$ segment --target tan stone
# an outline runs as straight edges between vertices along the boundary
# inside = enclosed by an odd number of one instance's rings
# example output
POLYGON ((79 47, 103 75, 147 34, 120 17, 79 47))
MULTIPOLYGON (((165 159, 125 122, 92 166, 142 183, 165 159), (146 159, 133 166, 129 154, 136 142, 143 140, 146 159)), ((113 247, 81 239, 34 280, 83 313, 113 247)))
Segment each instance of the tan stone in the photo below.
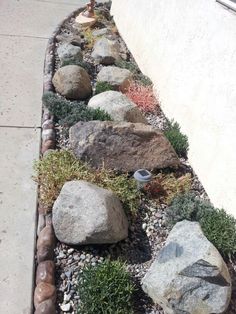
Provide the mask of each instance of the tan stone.
POLYGON ((55 146, 55 141, 53 140, 49 140, 45 141, 42 145, 41 152, 43 154, 49 149, 53 149, 55 146))
POLYGON ((36 314, 55 314, 56 312, 55 306, 52 300, 51 299, 47 299, 49 300, 46 300, 39 304, 35 312, 33 313, 36 314))
POLYGON ((55 242, 55 237, 54 233, 53 228, 51 225, 47 225, 47 226, 43 228, 39 235, 37 242, 37 248, 44 247, 54 248, 55 242))
POLYGON ((48 260, 40 263, 39 264, 37 268, 36 275, 36 284, 39 284, 40 282, 44 282, 52 284, 56 283, 55 282, 55 278, 54 274, 55 270, 55 265, 53 261, 48 260))
POLYGON ((51 246, 51 249, 50 247, 46 247, 42 246, 37 249, 37 261, 38 263, 48 260, 53 260, 54 254, 54 250, 51 246))
POLYGON ((42 302, 49 299, 54 303, 55 303, 56 297, 56 289, 54 285, 48 283, 42 282, 40 282, 36 287, 34 294, 34 304, 36 309, 37 309, 38 305, 42 302))
POLYGON ((96 17, 84 17, 83 12, 81 13, 77 16, 75 20, 80 26, 85 27, 90 27, 96 23, 96 17))

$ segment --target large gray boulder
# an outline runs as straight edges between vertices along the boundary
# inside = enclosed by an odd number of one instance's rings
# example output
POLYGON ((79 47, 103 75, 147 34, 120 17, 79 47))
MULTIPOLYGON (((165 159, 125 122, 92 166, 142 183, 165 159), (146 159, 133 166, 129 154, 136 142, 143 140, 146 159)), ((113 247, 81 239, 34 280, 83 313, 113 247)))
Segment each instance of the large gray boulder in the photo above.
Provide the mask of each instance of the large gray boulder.
POLYGON ((94 46, 93 51, 91 55, 94 59, 96 63, 100 63, 105 65, 109 65, 114 64, 115 61, 120 59, 119 52, 119 45, 115 40, 111 40, 104 37, 103 37, 96 42, 94 46))
POLYGON ((112 192, 85 181, 74 181, 66 182, 53 206, 52 219, 54 229, 56 237, 62 242, 73 245, 92 244, 98 244, 115 243, 126 238, 128 235, 128 222, 122 207, 121 203, 115 194, 112 192))
POLYGON ((161 251, 144 278, 142 283, 143 290, 157 303, 162 306, 166 314, 203 314, 224 313, 229 305, 231 294, 231 279, 227 267, 217 249, 206 238, 197 222, 190 222, 185 220, 176 224, 167 238, 166 245, 161 251))
POLYGON ((81 48, 70 43, 62 43, 57 49, 58 56, 62 65, 66 62, 70 61, 79 62, 83 60, 83 56, 81 50, 81 48))
POLYGON ((54 76, 52 81, 55 88, 58 93, 64 96, 69 99, 76 100, 82 100, 87 98, 91 95, 92 91, 91 83, 89 75, 84 68, 76 65, 69 65, 61 68, 57 70, 54 76))
POLYGON ((123 92, 129 87, 132 76, 132 74, 129 70, 120 68, 115 66, 106 66, 108 67, 103 67, 100 71, 97 76, 97 81, 100 82, 104 82, 110 84, 115 90, 119 90, 123 92))
POLYGON ((142 123, 117 122, 105 121, 90 121, 88 122, 79 122, 70 128, 70 141, 71 147, 75 155, 80 159, 87 160, 95 167, 102 167, 103 165, 108 168, 126 172, 133 172, 140 168, 153 169, 159 169, 169 167, 177 167, 179 164, 179 160, 174 150, 167 139, 160 131, 142 123))
POLYGON ((147 123, 146 118, 142 114, 138 107, 123 94, 121 92, 113 91, 107 91, 94 96, 89 100, 88 106, 95 109, 99 108, 107 112, 111 116, 112 120, 117 121, 124 121, 136 123, 147 123))

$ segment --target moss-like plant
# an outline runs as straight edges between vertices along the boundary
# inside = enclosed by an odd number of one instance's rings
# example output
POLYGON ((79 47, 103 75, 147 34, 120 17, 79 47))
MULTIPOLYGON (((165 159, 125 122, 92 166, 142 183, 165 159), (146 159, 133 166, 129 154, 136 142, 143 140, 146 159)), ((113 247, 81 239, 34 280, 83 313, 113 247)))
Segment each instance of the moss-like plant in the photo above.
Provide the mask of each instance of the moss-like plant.
POLYGON ((191 174, 189 174, 189 173, 178 178, 177 179, 173 172, 169 174, 159 173, 158 175, 154 177, 150 183, 145 186, 145 190, 148 195, 152 198, 156 199, 160 202, 167 204, 170 204, 174 197, 177 195, 185 193, 189 191, 191 187, 191 174))
POLYGON ((133 314, 132 303, 132 298, 135 288, 129 273, 126 270, 124 264, 119 261, 107 261, 95 267, 91 266, 85 268, 78 278, 78 290, 80 301, 78 313, 85 314, 133 314))
POLYGON ((189 147, 188 139, 186 135, 181 132, 180 127, 178 123, 172 120, 170 121, 168 121, 167 127, 164 132, 165 135, 175 150, 179 157, 186 157, 189 147))
POLYGON ((88 164, 78 160, 76 158, 71 152, 64 150, 52 152, 42 159, 36 162, 34 167, 36 174, 34 178, 40 187, 40 193, 39 198, 42 205, 49 208, 51 207, 58 196, 65 182, 73 180, 85 180, 112 191, 117 195, 122 202, 126 210, 135 213, 139 205, 140 195, 136 187, 136 183, 134 179, 129 177, 127 174, 118 175, 114 172, 109 170, 103 169, 96 170, 91 168, 88 164))
POLYGON ((63 67, 69 65, 77 65, 84 68, 88 73, 91 73, 92 72, 92 68, 91 65, 83 61, 81 61, 72 59, 70 60, 65 60, 61 63, 60 67, 63 67))
POLYGON ((106 82, 102 82, 98 81, 96 84, 95 93, 96 94, 102 93, 103 92, 111 90, 114 90, 114 87, 110 84, 106 82))
POLYGON ((225 212, 225 210, 221 209, 214 208, 209 202, 202 200, 197 197, 192 193, 188 193, 181 195, 177 196, 173 201, 167 211, 167 219, 171 227, 177 222, 186 219, 192 221, 198 221, 200 224, 205 235, 215 246, 224 256, 228 256, 236 254, 236 219, 230 215, 225 212))
POLYGON ((89 27, 87 28, 83 31, 84 38, 85 36, 86 43, 86 45, 85 43, 87 49, 92 49, 96 40, 96 39, 100 38, 98 37, 95 38, 92 33, 93 30, 89 27))
POLYGON ((150 86, 152 85, 152 81, 146 76, 141 72, 137 64, 133 61, 132 62, 130 61, 120 60, 115 62, 116 66, 126 69, 132 72, 134 81, 144 86, 150 86))
POLYGON ((83 102, 73 101, 69 101, 64 98, 59 96, 52 92, 45 92, 42 98, 44 104, 55 117, 58 123, 63 126, 69 127, 75 124, 79 121, 84 121, 99 120, 104 121, 111 120, 110 115, 103 110, 90 108, 83 102))

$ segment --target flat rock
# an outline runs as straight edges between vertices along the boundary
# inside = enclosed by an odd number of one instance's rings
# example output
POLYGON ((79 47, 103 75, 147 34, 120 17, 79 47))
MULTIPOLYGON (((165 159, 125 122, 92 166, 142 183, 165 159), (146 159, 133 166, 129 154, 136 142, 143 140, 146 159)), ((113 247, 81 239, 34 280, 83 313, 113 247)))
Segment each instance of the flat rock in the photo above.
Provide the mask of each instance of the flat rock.
POLYGON ((129 87, 132 76, 132 74, 129 70, 120 68, 115 66, 106 66, 108 67, 103 67, 100 71, 97 76, 97 81, 109 83, 115 90, 119 90, 123 92, 129 87))
POLYGON ((136 123, 142 123, 147 124, 147 120, 142 114, 138 107, 123 94, 121 92, 111 91, 107 91, 94 96, 89 100, 88 106, 95 109, 99 108, 107 112, 111 116, 112 120, 117 121, 124 121, 136 123))
POLYGON ((94 37, 98 37, 103 36, 110 33, 110 30, 107 28, 104 28, 100 29, 95 29, 92 33, 92 34, 94 37))
POLYGON ((70 43, 62 43, 57 49, 58 56, 62 65, 64 62, 73 61, 81 61, 83 60, 83 56, 81 50, 81 48, 70 43))
POLYGON ((89 161, 92 166, 99 168, 104 166, 107 168, 125 172, 133 172, 141 168, 150 169, 160 169, 168 167, 179 167, 179 160, 173 148, 162 132, 157 129, 153 129, 151 126, 140 123, 119 122, 105 121, 91 121, 89 122, 79 122, 70 128, 70 141, 71 147, 75 155, 80 159, 89 161))
POLYGON ((115 61, 120 59, 119 52, 119 45, 115 40, 111 40, 104 37, 103 37, 96 42, 94 46, 93 51, 91 55, 94 59, 96 63, 100 63, 105 65, 109 65, 114 64, 115 61))
POLYGON ((87 17, 83 15, 83 12, 81 13, 76 17, 75 22, 79 24, 82 27, 90 27, 96 23, 96 18, 94 17, 87 17))
POLYGON ((190 222, 185 220, 176 224, 168 236, 165 247, 161 251, 142 281, 143 290, 152 298, 154 302, 162 306, 166 314, 201 314, 224 313, 229 305, 231 294, 231 279, 226 264, 218 251, 207 239, 204 235, 198 222, 190 222))
POLYGON ((57 70, 53 78, 53 84, 57 92, 62 95, 69 99, 80 100, 86 99, 90 96, 92 92, 91 81, 89 75, 85 69, 79 66, 75 65, 69 65, 61 68, 57 70))
POLYGON ((66 182, 53 206, 53 224, 56 236, 61 242, 74 245, 89 244, 98 244, 115 243, 126 238, 128 235, 128 222, 122 207, 121 203, 115 194, 112 192, 85 181, 79 180, 81 181, 74 181, 66 182))

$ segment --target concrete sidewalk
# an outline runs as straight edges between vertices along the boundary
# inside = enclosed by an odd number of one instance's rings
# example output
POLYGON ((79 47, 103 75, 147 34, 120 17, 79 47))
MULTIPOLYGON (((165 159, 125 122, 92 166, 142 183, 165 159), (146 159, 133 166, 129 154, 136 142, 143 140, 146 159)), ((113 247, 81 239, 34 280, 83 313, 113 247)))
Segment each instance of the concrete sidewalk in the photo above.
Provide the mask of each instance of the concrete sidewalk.
POLYGON ((41 103, 43 76, 43 68, 45 51, 48 39, 58 23, 73 10, 85 4, 87 1, 69 0, 0 0, 0 67, 1 71, 0 82, 0 314, 30 314, 34 265, 34 248, 35 226, 37 192, 36 187, 31 178, 33 161, 39 157, 41 116, 41 103))

